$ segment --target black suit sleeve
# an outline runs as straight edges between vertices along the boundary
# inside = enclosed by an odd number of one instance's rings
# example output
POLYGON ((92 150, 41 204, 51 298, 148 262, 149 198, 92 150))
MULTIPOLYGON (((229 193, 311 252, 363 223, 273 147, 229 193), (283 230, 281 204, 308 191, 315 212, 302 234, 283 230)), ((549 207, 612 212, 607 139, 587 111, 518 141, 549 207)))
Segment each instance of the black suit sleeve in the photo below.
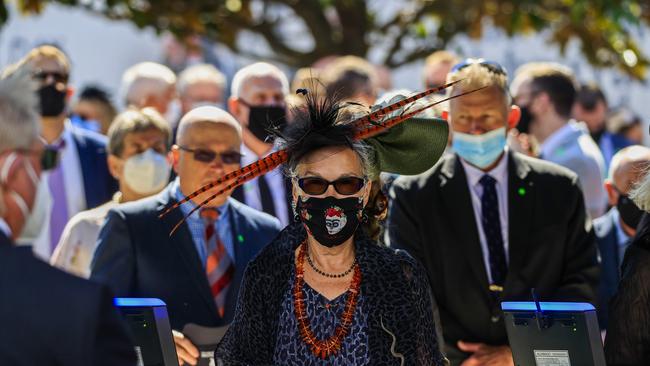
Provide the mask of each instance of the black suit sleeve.
POLYGON ((116 295, 120 297, 130 296, 132 292, 132 285, 135 268, 135 261, 133 251, 133 245, 128 227, 124 215, 118 211, 111 210, 99 234, 98 245, 92 263, 91 279, 98 281, 98 282, 108 284, 116 295))
POLYGON ((405 250, 415 258, 422 262, 422 255, 421 251, 422 245, 419 233, 419 224, 413 203, 414 202, 409 195, 410 191, 405 188, 403 183, 398 179, 391 188, 390 193, 390 199, 391 197, 388 219, 389 217, 387 234, 388 238, 387 242, 391 248, 401 249, 405 250))
POLYGON ((92 365, 98 366, 131 365, 135 365, 137 361, 132 340, 128 332, 122 319, 112 304, 112 296, 108 288, 102 286, 99 299, 99 304, 96 315, 97 323, 97 327, 94 335, 95 339, 92 365))
POLYGON ((600 272, 597 259, 597 250, 596 239, 591 222, 587 214, 582 193, 575 179, 571 187, 572 192, 571 197, 572 204, 566 206, 571 209, 568 224, 564 258, 564 265, 561 283, 555 294, 556 299, 566 301, 582 301, 597 305, 597 286, 600 272))

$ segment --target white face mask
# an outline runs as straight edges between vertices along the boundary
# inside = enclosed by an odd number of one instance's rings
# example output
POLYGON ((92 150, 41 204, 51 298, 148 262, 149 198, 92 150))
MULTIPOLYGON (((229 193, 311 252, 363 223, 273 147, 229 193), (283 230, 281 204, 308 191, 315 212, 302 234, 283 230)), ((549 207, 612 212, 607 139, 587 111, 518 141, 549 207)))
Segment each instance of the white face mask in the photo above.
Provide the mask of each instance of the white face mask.
MULTIPOLYGON (((6 158, 3 165, 0 169, 0 186, 6 186, 8 183, 8 176, 12 166, 18 157, 17 152, 12 152, 6 158)), ((19 209, 23 218, 26 219, 29 217, 30 208, 24 198, 14 191, 10 189, 9 193, 12 198, 19 209)), ((38 187, 40 179, 31 163, 28 159, 23 159, 23 165, 34 187, 38 187)), ((3 203, 3 207, 7 205, 3 203)))
POLYGON ((137 193, 143 195, 150 195, 159 192, 169 182, 170 166, 165 157, 151 149, 140 154, 132 156, 125 161, 123 173, 123 178, 128 186, 137 193))

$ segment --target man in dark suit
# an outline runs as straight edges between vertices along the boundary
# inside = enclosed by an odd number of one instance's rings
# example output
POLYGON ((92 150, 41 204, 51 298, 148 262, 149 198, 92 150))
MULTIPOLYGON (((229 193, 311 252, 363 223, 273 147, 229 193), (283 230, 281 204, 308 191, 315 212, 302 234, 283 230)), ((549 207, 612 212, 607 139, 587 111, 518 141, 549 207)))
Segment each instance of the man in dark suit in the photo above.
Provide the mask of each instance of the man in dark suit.
MULTIPOLYGON (((193 109, 181 119, 177 135, 177 144, 172 148, 173 166, 179 177, 158 195, 122 205, 109 212, 107 220, 99 236, 98 247, 93 261, 91 278, 109 284, 119 296, 160 298, 167 304, 172 327, 178 331, 190 323, 211 327, 223 326, 230 323, 233 317, 240 284, 247 263, 278 234, 281 228, 277 219, 248 207, 227 196, 221 196, 208 204, 206 208, 193 214, 170 236, 174 227, 199 203, 215 191, 211 190, 186 203, 162 218, 158 217, 166 209, 202 186, 240 167, 241 126, 231 115, 216 107, 206 106, 193 109)), ((197 350, 186 338, 176 332, 177 350, 180 362, 196 362, 197 350)))
POLYGON ((35 216, 46 216, 46 224, 36 228, 32 223, 28 222, 26 231, 22 233, 19 242, 33 245, 36 255, 48 260, 57 244, 68 220, 78 212, 96 207, 110 200, 117 189, 117 183, 108 171, 105 136, 73 126, 66 117, 66 106, 74 90, 68 84, 70 72, 70 62, 64 53, 56 47, 45 45, 31 50, 16 66, 29 65, 33 70, 33 75, 39 86, 39 93, 41 121, 41 138, 45 143, 51 159, 56 160, 56 164, 52 169, 45 172, 40 189, 45 191, 51 200, 40 200, 34 208, 35 216), (50 205, 44 204, 51 201, 50 205))
MULTIPOLYGON (((242 150, 243 154, 242 165, 247 165, 271 153, 273 148, 272 141, 268 140, 268 129, 272 127, 283 128, 286 123, 286 106, 285 98, 289 93, 288 79, 278 67, 265 62, 259 62, 247 66, 237 71, 233 78, 231 89, 231 95, 228 101, 228 109, 241 125, 243 134, 243 143, 242 150)), ((281 169, 277 169, 264 175, 247 182, 232 193, 233 197, 251 207, 265 212, 279 219, 284 227, 294 218, 289 201, 291 194, 291 184, 282 174, 281 169)))
POLYGON ((37 102, 28 82, 29 76, 23 73, 22 81, 16 74, 0 82, 0 201, 0 365, 79 365, 136 365, 135 353, 126 329, 112 304, 112 297, 108 288, 64 273, 35 258, 30 247, 14 247, 14 239, 23 227, 35 200, 41 167, 42 144, 37 140, 38 128, 38 117, 35 106, 37 102))
POLYGON ((642 216, 643 212, 627 195, 640 180, 645 172, 650 161, 650 148, 638 145, 634 145, 622 149, 614 155, 611 161, 608 176, 604 183, 608 196, 609 204, 612 208, 604 215, 594 220, 594 228, 597 238, 601 270, 601 278, 598 296, 598 318, 601 330, 607 329, 609 314, 609 302, 617 291, 621 276, 621 267, 625 253, 637 231, 636 229, 642 216))
POLYGON ((506 134, 519 120, 519 109, 511 104, 507 89, 507 74, 499 64, 469 59, 453 68, 449 80, 466 79, 451 90, 452 95, 487 86, 481 90, 450 101, 449 119, 454 132, 452 146, 455 153, 448 155, 429 171, 419 176, 397 178, 391 193, 392 200, 388 226, 388 239, 391 246, 406 249, 426 266, 438 307, 447 356, 454 365, 512 365, 513 361, 500 308, 500 301, 531 300, 531 288, 535 289, 541 299, 595 302, 595 289, 598 272, 595 241, 586 212, 577 176, 565 168, 509 151, 506 147, 506 134))

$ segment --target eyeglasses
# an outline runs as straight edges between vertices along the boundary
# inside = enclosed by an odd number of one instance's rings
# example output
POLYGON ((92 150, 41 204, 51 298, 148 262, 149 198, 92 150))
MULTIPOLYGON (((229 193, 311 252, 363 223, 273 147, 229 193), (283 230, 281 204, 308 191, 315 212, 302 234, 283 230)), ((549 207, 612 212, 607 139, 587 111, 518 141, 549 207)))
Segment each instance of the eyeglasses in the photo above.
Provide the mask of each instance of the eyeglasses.
POLYGON ((474 59, 476 58, 468 58, 452 67, 450 73, 452 74, 458 72, 467 67, 474 64, 478 64, 483 67, 494 73, 507 76, 507 71, 498 63, 493 61, 489 61, 482 58, 474 59))
POLYGON ((218 153, 211 150, 198 148, 199 149, 193 149, 182 146, 177 146, 182 150, 192 153, 194 160, 205 163, 210 163, 214 161, 219 156, 224 164, 240 164, 243 154, 235 151, 229 151, 221 153, 218 153))
POLYGON ((42 83, 45 83, 48 79, 51 76, 53 80, 57 83, 67 83, 68 79, 68 74, 61 72, 52 71, 48 71, 38 70, 40 71, 36 71, 33 75, 34 78, 42 83))
POLYGON ((331 182, 322 178, 316 177, 306 177, 297 179, 299 187, 306 193, 310 195, 320 195, 326 192, 329 186, 332 184, 337 192, 342 195, 352 195, 360 191, 365 185, 366 181, 364 178, 354 177, 343 177, 331 182))

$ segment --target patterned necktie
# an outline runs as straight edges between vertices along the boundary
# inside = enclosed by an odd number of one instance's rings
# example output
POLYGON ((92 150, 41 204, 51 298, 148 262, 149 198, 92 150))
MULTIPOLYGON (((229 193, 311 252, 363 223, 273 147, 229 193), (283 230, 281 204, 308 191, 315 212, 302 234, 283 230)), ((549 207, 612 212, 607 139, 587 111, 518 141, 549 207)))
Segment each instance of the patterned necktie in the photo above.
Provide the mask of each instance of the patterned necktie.
POLYGON ((492 177, 486 174, 480 179, 480 183, 483 187, 483 193, 481 199, 482 224, 487 243, 489 258, 490 271, 492 278, 492 285, 503 286, 507 272, 506 256, 501 228, 497 191, 495 186, 496 180, 492 177))
POLYGON ((215 208, 203 208, 200 212, 200 216, 204 220, 205 226, 205 235, 206 251, 208 254, 206 262, 206 273, 213 297, 220 317, 224 317, 227 293, 231 283, 235 270, 234 264, 218 234, 214 225, 220 215, 215 208))
MULTIPOLYGON (((57 165, 50 173, 48 177, 48 185, 53 202, 51 215, 50 218, 50 247, 52 253, 57 245, 63 230, 68 220, 68 213, 67 200, 65 186, 63 166, 62 161, 60 159, 57 165)), ((58 150, 59 158, 61 153, 65 145, 65 141, 61 139, 61 143, 47 148, 58 150)))

